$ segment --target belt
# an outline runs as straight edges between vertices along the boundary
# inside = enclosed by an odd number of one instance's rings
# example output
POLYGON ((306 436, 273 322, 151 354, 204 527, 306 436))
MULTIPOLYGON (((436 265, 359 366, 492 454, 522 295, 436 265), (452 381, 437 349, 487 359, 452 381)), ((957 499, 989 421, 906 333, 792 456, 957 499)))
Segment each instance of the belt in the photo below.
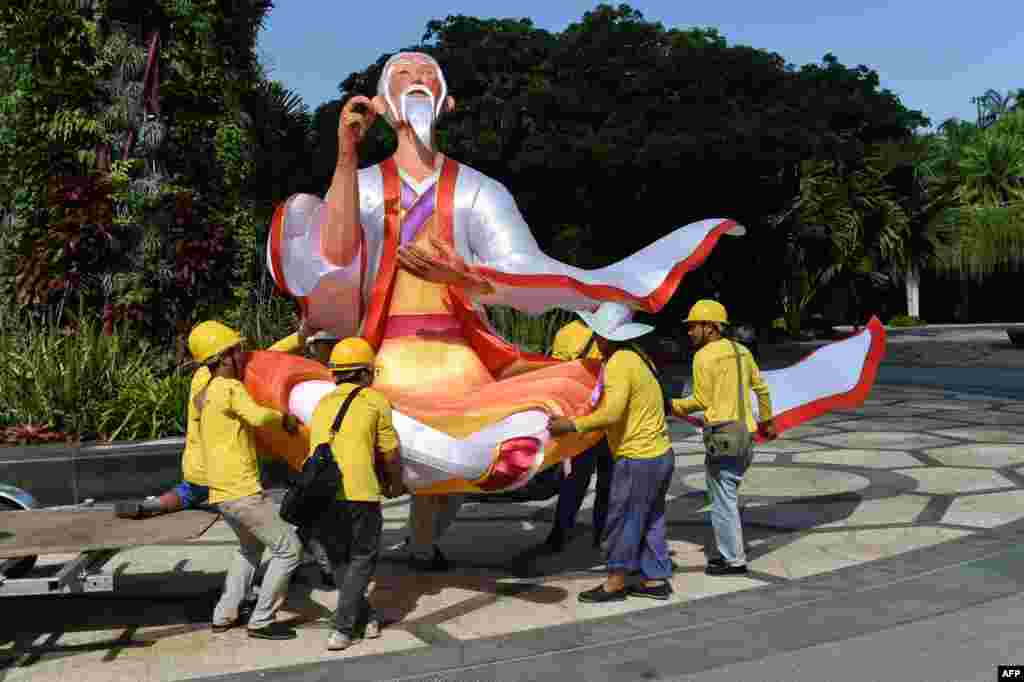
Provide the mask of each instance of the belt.
POLYGON ((445 313, 439 314, 403 314, 389 316, 386 321, 383 337, 385 339, 412 336, 422 336, 438 338, 463 338, 462 330, 457 318, 453 315, 445 313))

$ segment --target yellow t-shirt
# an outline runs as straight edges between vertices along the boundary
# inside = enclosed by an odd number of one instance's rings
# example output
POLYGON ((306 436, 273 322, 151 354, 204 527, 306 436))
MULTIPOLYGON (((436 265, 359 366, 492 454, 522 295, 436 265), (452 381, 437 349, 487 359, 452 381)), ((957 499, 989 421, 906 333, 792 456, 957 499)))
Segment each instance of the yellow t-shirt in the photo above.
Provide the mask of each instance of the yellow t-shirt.
MULTIPOLYGON (((593 335, 592 331, 580 320, 574 320, 561 327, 554 337, 552 345, 551 356, 556 359, 568 361, 579 359, 583 351, 593 335)), ((586 357, 601 360, 602 356, 595 342, 590 344, 590 348, 586 357)))
POLYGON ((594 412, 589 415, 572 420, 578 431, 583 432, 605 429, 610 448, 614 456, 641 459, 657 457, 663 454, 671 448, 664 412, 664 399, 660 386, 643 359, 635 351, 624 349, 612 354, 604 369, 604 386, 602 396, 594 412))
POLYGON ((199 412, 194 403, 195 396, 209 383, 211 376, 209 369, 203 365, 194 373, 190 387, 187 409, 187 418, 185 446, 182 456, 182 466, 183 480, 198 485, 205 485, 207 480, 200 436, 200 417, 199 412))
MULTIPOLYGON (((693 395, 685 398, 672 401, 674 410, 682 414, 703 411, 705 423, 733 421, 739 420, 738 387, 736 356, 728 339, 720 339, 706 345, 695 353, 693 364, 693 395)), ((735 343, 739 352, 743 377, 747 427, 752 432, 756 432, 757 426, 749 400, 749 389, 753 390, 758 396, 758 414, 761 421, 772 419, 772 408, 769 391, 749 350, 741 344, 735 343)))
MULTIPOLYGON (((343 488, 338 495, 339 500, 374 502, 382 500, 381 486, 376 474, 375 459, 377 453, 397 455, 399 440, 392 422, 390 403, 383 394, 370 388, 364 388, 352 401, 339 429, 331 443, 331 447, 342 475, 343 488)), ((327 442, 331 428, 344 400, 358 385, 345 382, 319 401, 314 411, 310 427, 310 455, 319 444, 327 442)))
POLYGON ((201 442, 210 494, 209 503, 214 504, 256 494, 262 491, 258 462, 250 428, 281 424, 283 415, 276 410, 260 406, 250 396, 241 381, 218 377, 211 381, 206 391, 206 402, 200 414, 201 442))

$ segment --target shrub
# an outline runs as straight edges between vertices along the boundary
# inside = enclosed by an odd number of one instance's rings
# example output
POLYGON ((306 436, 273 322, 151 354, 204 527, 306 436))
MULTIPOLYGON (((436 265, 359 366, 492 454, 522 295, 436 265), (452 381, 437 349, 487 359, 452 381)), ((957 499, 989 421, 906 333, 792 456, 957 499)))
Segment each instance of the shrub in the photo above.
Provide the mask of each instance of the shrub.
POLYGON ((555 334, 565 324, 576 317, 567 311, 559 310, 551 311, 538 316, 526 314, 505 306, 489 306, 487 310, 489 320, 498 333, 509 342, 526 351, 537 353, 548 353, 555 334))
POLYGON ((888 321, 888 326, 895 327, 912 327, 926 325, 926 322, 917 317, 906 315, 897 315, 888 321))
POLYGON ((105 335, 101 321, 80 311, 78 321, 62 327, 56 317, 37 318, 27 314, 0 309, 0 393, 3 397, 0 427, 48 427, 48 432, 56 431, 86 439, 101 437, 149 438, 183 433, 185 420, 183 415, 188 378, 176 375, 157 380, 153 368, 161 354, 148 343, 135 338, 124 325, 105 335))

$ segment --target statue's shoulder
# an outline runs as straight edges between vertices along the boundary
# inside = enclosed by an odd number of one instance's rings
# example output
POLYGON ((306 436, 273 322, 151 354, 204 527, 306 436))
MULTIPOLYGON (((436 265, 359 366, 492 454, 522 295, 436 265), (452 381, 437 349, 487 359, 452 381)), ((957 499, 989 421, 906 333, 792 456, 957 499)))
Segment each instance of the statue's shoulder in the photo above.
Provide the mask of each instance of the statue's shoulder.
POLYGON ((466 164, 460 162, 457 184, 457 194, 466 197, 473 197, 473 203, 477 203, 482 200, 489 201, 509 195, 508 190, 501 182, 466 164))

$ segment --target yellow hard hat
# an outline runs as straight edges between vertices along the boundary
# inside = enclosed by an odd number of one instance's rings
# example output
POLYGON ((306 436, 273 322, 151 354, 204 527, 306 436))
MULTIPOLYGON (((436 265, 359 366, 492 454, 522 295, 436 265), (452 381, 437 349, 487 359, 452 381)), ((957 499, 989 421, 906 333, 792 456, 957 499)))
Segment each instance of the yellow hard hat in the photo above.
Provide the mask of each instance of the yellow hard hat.
POLYGON ((696 302, 692 307, 687 318, 683 322, 698 322, 702 321, 726 324, 728 323, 727 313, 725 307, 716 301, 707 299, 703 299, 696 302))
POLYGON ((243 339, 236 331, 219 322, 210 320, 202 322, 195 326, 189 335, 188 342, 189 351, 196 363, 207 364, 215 360, 224 352, 241 343, 243 339))
POLYGON ((375 354, 369 343, 361 337, 349 337, 337 343, 332 350, 327 367, 333 371, 346 371, 372 367, 374 360, 375 354))

